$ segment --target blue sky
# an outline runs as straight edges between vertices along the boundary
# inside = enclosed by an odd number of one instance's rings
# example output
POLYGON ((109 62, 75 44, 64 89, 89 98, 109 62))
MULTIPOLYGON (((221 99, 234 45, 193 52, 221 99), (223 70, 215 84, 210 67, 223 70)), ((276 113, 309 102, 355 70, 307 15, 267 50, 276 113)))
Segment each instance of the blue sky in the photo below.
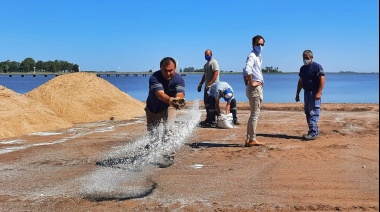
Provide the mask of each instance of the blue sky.
POLYGON ((379 72, 379 0, 316 0, 312 1, 294 0, 267 0, 263 1, 245 0, 228 1, 182 0, 108 0, 0 0, 1 9, 0 16, 1 35, 0 40, 0 61, 8 60, 20 62, 29 56, 37 61, 62 60, 78 64, 82 71, 147 71, 154 68, 158 69, 160 60, 164 57, 171 56, 177 60, 180 68, 191 67, 202 68, 205 62, 204 53, 205 49, 212 49, 214 58, 219 62, 221 71, 241 71, 245 64, 246 57, 251 50, 251 38, 260 33, 266 41, 263 51, 263 66, 273 66, 284 72, 297 72, 302 64, 302 51, 310 48, 314 54, 314 60, 322 65, 326 72, 352 71, 361 72, 379 72))

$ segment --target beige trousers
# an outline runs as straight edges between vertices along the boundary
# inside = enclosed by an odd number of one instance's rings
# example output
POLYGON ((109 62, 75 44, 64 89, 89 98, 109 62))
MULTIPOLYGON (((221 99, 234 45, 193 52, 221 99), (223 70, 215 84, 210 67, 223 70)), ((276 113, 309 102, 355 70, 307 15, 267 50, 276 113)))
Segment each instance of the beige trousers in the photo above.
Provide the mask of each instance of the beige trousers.
POLYGON ((260 111, 261 104, 263 100, 263 89, 261 85, 257 86, 247 85, 246 88, 246 95, 249 100, 250 106, 250 116, 248 120, 247 129, 247 140, 248 138, 250 142, 256 140, 256 130, 258 122, 260 111))

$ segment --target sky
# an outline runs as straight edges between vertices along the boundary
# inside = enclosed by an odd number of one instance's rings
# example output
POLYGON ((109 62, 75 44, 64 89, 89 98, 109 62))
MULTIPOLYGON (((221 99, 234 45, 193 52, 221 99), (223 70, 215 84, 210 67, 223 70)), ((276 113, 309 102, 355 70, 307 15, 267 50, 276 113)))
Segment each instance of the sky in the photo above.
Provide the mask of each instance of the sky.
POLYGON ((266 42, 262 53, 263 67, 276 67, 283 72, 298 72, 302 62, 302 52, 307 49, 312 50, 314 55, 314 61, 322 65, 325 72, 353 71, 358 72, 379 72, 379 0, 309 0, 267 0, 263 1, 249 0, 106 0, 0 0, 0 63, 7 60, 21 62, 26 58, 30 57, 37 61, 63 60, 79 65, 81 71, 123 71, 128 72, 158 70, 161 59, 168 56, 172 57, 178 62, 177 69, 189 67, 201 69, 205 63, 204 51, 211 48, 213 56, 219 63, 221 71, 242 71, 248 54, 252 49, 252 37, 256 35, 264 36, 266 42))

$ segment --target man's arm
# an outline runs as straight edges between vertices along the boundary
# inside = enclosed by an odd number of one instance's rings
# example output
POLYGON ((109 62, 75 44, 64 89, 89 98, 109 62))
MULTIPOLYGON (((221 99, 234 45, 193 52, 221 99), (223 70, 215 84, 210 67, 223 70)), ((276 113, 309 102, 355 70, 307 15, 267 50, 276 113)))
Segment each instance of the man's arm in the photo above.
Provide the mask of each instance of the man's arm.
POLYGON ((185 98, 185 94, 181 92, 182 93, 177 93, 175 97, 178 98, 185 98))
POLYGON ((205 81, 205 75, 204 73, 199 84, 202 85, 203 85, 203 84, 205 81))
POLYGON ((216 98, 215 101, 215 107, 217 114, 217 116, 220 116, 221 115, 220 106, 220 100, 216 98))
POLYGON ((208 84, 206 86, 207 89, 214 83, 219 74, 219 70, 216 70, 213 75, 212 79, 211 79, 209 83, 208 81, 208 84))
POLYGON ((231 101, 227 101, 226 106, 226 114, 229 114, 230 113, 230 109, 231 101))
POLYGON ((205 80, 205 74, 203 74, 202 78, 197 88, 197 91, 200 92, 202 88, 202 86, 205 80))
POLYGON ((245 76, 245 79, 247 83, 254 87, 261 85, 262 85, 262 83, 258 81, 253 81, 253 79, 252 74, 245 76))
POLYGON ((302 84, 303 86, 302 82, 302 78, 299 78, 297 86, 296 97, 295 98, 296 102, 300 101, 299 94, 302 88, 302 84))
POLYGON ((170 96, 168 96, 163 90, 159 90, 155 92, 155 93, 159 100, 160 100, 168 104, 170 104, 170 96))
POLYGON ((322 93, 325 83, 325 76, 323 75, 322 74, 319 78, 320 82, 318 90, 316 94, 316 95, 315 99, 317 100, 321 99, 322 93))
POLYGON ((168 104, 176 109, 180 109, 185 106, 186 102, 184 98, 185 97, 184 93, 177 93, 175 98, 173 97, 168 96, 163 90, 160 90, 156 92, 156 97, 157 95, 158 99, 168 104))

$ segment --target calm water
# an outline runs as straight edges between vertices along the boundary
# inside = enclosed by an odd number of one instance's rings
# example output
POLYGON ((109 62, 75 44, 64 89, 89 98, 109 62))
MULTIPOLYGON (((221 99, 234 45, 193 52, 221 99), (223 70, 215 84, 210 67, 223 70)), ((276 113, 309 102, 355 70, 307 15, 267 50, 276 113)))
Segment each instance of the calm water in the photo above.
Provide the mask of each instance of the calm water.
MULTIPOLYGON (((379 74, 349 74, 327 73, 325 87, 323 93, 322 101, 326 103, 379 103, 379 74)), ((264 74, 265 81, 264 92, 264 102, 272 102, 281 103, 294 102, 298 78, 298 74, 264 74)), ((148 91, 148 86, 149 76, 128 76, 121 75, 121 77, 101 75, 100 77, 108 81, 122 91, 141 101, 145 101, 148 91)), ((55 77, 55 75, 37 75, 36 77, 30 76, 21 77, 20 75, 11 77, 6 75, 0 77, 0 84, 18 93, 23 94, 30 91, 55 77)), ((241 74, 221 74, 220 80, 228 82, 233 88, 235 92, 235 98, 239 101, 248 101, 245 95, 245 88, 241 74)), ((198 93, 197 88, 202 76, 201 74, 188 74, 184 77, 186 85, 186 100, 203 99, 203 93, 198 93)))

